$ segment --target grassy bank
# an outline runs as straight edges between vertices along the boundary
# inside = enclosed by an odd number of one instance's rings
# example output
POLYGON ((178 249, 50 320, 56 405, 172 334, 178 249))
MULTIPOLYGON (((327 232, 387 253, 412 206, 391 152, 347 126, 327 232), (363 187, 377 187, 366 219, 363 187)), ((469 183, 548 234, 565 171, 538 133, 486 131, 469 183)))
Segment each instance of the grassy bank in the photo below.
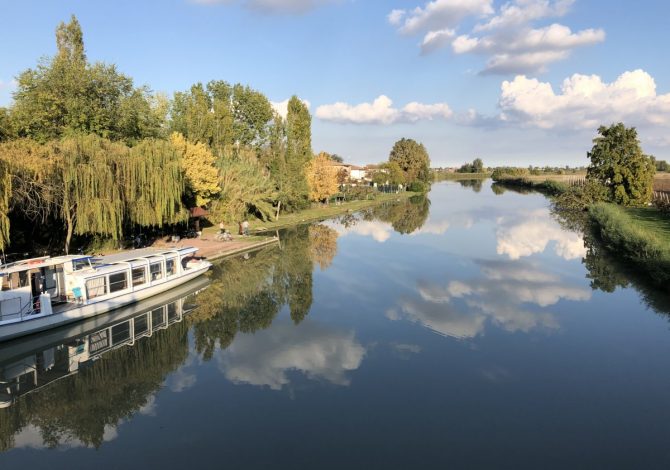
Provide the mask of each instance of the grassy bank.
MULTIPOLYGON (((419 193, 405 191, 407 192, 394 193, 390 194, 378 193, 374 199, 370 200, 360 200, 344 202, 338 205, 333 204, 318 206, 293 213, 281 214, 279 220, 273 221, 250 220, 250 232, 259 232, 278 229, 304 223, 321 220, 371 207, 384 202, 408 198, 419 193)), ((205 235, 210 235, 218 231, 218 225, 204 230, 205 235)))
POLYGON ((439 173, 435 178, 436 182, 442 181, 455 180, 465 180, 482 179, 486 179, 491 177, 491 172, 475 173, 448 173, 439 173))
POLYGON ((561 181, 547 178, 533 177, 526 177, 502 176, 494 179, 495 183, 505 186, 511 186, 534 190, 551 195, 558 195, 567 191, 569 187, 568 181, 561 181))
POLYGON ((624 208, 613 204, 597 203, 589 208, 589 217, 593 224, 597 234, 605 244, 607 248, 615 252, 621 257, 635 264, 646 272, 656 283, 661 284, 670 281, 670 218, 656 208, 624 208))

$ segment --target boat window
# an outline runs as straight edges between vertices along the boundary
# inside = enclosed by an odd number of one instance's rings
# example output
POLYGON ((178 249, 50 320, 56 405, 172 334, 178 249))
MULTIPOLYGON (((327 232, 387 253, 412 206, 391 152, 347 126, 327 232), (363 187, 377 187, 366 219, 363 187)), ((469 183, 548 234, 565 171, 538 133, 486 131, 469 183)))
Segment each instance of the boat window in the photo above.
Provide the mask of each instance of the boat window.
POLYGON ((10 290, 11 288, 9 281, 9 277, 7 276, 0 276, 1 288, 2 291, 10 290))
POLYGON ((176 266, 175 259, 173 258, 171 259, 167 259, 166 262, 166 268, 167 276, 171 276, 176 274, 176 266))
POLYGON ((127 272, 119 272, 121 273, 110 274, 109 279, 109 285, 111 293, 116 292, 123 290, 127 288, 127 272))
POLYGON ((164 313, 163 307, 158 307, 160 308, 155 309, 151 312, 152 318, 152 329, 154 330, 159 327, 163 326, 166 323, 164 313))
POLYGON ((17 272, 11 273, 10 282, 12 289, 16 289, 30 286, 29 275, 28 271, 21 271, 17 272))
POLYGON ((132 284, 133 286, 137 286, 145 283, 146 281, 146 271, 145 267, 140 267, 136 268, 132 268, 132 284))
POLYGON ((156 262, 158 263, 153 263, 150 265, 151 281, 154 281, 163 278, 162 265, 160 262, 156 262))
POLYGON ((86 282, 87 298, 90 299, 107 294, 107 281, 106 277, 102 276, 97 278, 88 279, 86 282))
POLYGON ((84 269, 90 267, 90 263, 88 258, 84 258, 84 259, 73 260, 73 270, 76 271, 84 269))

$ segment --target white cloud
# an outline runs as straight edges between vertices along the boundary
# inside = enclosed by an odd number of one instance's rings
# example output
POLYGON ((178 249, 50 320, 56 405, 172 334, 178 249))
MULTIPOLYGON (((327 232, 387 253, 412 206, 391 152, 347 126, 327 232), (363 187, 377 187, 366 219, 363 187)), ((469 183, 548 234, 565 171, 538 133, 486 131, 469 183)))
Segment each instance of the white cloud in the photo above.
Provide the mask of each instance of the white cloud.
POLYGON ((421 120, 448 119, 454 114, 447 103, 427 104, 412 102, 400 109, 393 107, 393 100, 382 94, 371 103, 363 103, 355 105, 341 102, 319 106, 314 114, 321 120, 340 123, 359 124, 376 124, 388 125, 400 122, 416 122, 421 120))
POLYGON ((389 16, 389 21, 393 18, 397 23, 391 23, 399 26, 399 31, 404 34, 413 34, 425 31, 432 31, 456 26, 460 21, 469 16, 479 16, 493 14, 492 0, 435 0, 430 2, 426 3, 424 7, 417 7, 405 15, 405 21, 401 25, 401 21, 402 16, 397 15, 392 18, 393 11, 389 16))
POLYGON ((401 22, 403 17, 405 16, 406 12, 405 10, 398 9, 394 9, 388 14, 387 18, 389 23, 393 25, 397 25, 401 22))
POLYGON ((527 24, 535 20, 548 17, 559 17, 563 16, 567 13, 575 0, 558 0, 554 2, 547 0, 525 0, 506 3, 501 6, 499 14, 493 17, 485 23, 477 25, 474 29, 475 32, 509 28, 527 24))
POLYGON ((238 2, 235 0, 190 0, 194 3, 206 5, 242 3, 246 7, 263 13, 294 14, 301 14, 311 10, 317 7, 336 2, 337 0, 245 0, 238 2))
MULTIPOLYGON (((270 101, 270 103, 275 112, 284 119, 286 119, 288 112, 288 104, 291 99, 286 99, 283 101, 278 102, 270 101)), ((301 99, 302 103, 308 108, 311 108, 311 103, 307 100, 301 99)))
POLYGON ((306 321, 298 327, 288 323, 273 324, 272 328, 252 334, 239 334, 229 349, 218 351, 217 358, 220 368, 228 379, 234 382, 268 387, 274 390, 280 390, 290 382, 287 372, 292 371, 299 371, 312 379, 322 379, 337 385, 349 385, 350 380, 345 373, 358 369, 366 352, 364 347, 356 341, 354 333, 328 329, 306 321))
POLYGON ((587 29, 574 34, 566 25, 553 24, 539 29, 528 29, 522 34, 502 40, 496 35, 479 38, 462 35, 455 39, 452 45, 453 51, 458 54, 472 53, 490 56, 483 73, 489 74, 496 73, 505 74, 510 73, 543 71, 547 64, 567 58, 571 49, 582 46, 592 45, 603 41, 605 37, 604 30, 587 29))
POLYGON ((511 81, 503 81, 499 105, 502 112, 500 118, 505 121, 517 122, 541 128, 594 129, 600 124, 618 121, 625 121, 630 125, 670 126, 670 93, 658 96, 654 78, 642 70, 624 72, 613 83, 606 83, 597 75, 586 75, 576 74, 564 80, 559 93, 555 93, 551 84, 522 76, 517 76, 511 81))
MULTIPOLYGON (((43 438, 44 433, 42 429, 39 425, 29 424, 13 436, 13 448, 27 448, 39 450, 47 450, 52 449, 45 442, 43 438)), ((60 434, 57 438, 57 444, 60 449, 64 450, 83 447, 88 447, 85 443, 68 432, 60 434)), ((115 440, 118 436, 118 428, 119 423, 115 426, 107 424, 104 428, 102 437, 104 442, 109 442, 115 440)))
POLYGON ((496 234, 497 240, 497 254, 506 255, 513 260, 544 252, 550 243, 554 243, 554 252, 559 256, 567 260, 582 258, 587 253, 582 237, 577 233, 564 230, 551 216, 549 209, 545 208, 529 212, 521 212, 517 215, 499 218, 496 234))
POLYGON ((539 19, 564 16, 570 9, 575 0, 516 0, 503 4, 496 15, 491 2, 481 1, 444 0, 429 3, 423 8, 418 7, 410 14, 400 13, 396 10, 389 15, 389 20, 401 33, 408 34, 424 33, 420 51, 425 54, 450 45, 454 54, 479 54, 488 58, 483 74, 499 74, 543 72, 548 64, 567 58, 574 48, 601 43, 606 38, 603 29, 590 29, 574 32, 568 27, 557 23, 534 29, 531 24, 539 19), (489 17, 487 21, 477 24, 466 34, 457 34, 462 19, 473 17, 489 17))
MULTIPOLYGON (((564 282, 559 276, 549 273, 529 262, 509 261, 480 261, 479 265, 482 276, 467 280, 452 280, 445 286, 427 282, 419 282, 418 287, 419 298, 402 298, 399 304, 401 311, 408 320, 418 323, 440 334, 458 338, 470 338, 483 334, 487 321, 492 323, 509 332, 521 331, 528 332, 537 329, 553 330, 559 327, 558 322, 551 313, 542 311, 529 311, 528 305, 543 308, 553 305, 562 300, 583 301, 590 299, 591 289, 564 282), (468 308, 464 312, 461 308, 461 304, 468 308), (460 299, 460 306, 454 299, 460 299)), ((397 311, 396 315, 390 319, 397 320, 397 311)))

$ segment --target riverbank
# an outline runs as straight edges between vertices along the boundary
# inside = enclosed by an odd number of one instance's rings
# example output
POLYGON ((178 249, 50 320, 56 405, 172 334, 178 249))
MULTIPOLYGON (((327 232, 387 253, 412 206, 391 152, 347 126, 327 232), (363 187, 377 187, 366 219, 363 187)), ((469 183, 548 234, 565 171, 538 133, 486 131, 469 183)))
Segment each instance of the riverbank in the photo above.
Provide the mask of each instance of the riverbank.
MULTIPOLYGON (((556 196, 566 192, 569 188, 569 180, 564 178, 558 179, 552 179, 526 176, 522 177, 505 176, 494 179, 494 184, 499 184, 505 186, 510 186, 533 190, 545 193, 551 196, 556 196)), ((555 175, 559 177, 564 175, 555 175)))
MULTIPOLYGON (((251 233, 258 233, 276 230, 300 224, 323 220, 340 215, 365 209, 386 202, 407 199, 420 193, 405 191, 398 193, 391 193, 387 194, 381 193, 377 194, 376 198, 371 200, 359 200, 319 206, 292 213, 281 214, 279 220, 271 221, 249 220, 249 228, 251 233)), ((203 237, 212 237, 218 230, 218 226, 205 228, 203 232, 203 237)), ((236 227, 232 227, 231 231, 236 232, 236 227)))
MULTIPOLYGON (((278 242, 279 238, 272 236, 271 237, 254 235, 245 237, 241 236, 234 236, 232 241, 218 241, 213 238, 213 233, 207 235, 203 234, 203 236, 199 238, 183 240, 181 244, 191 246, 198 248, 198 255, 206 258, 211 261, 239 254, 257 250, 261 248, 278 242)), ((153 247, 171 246, 169 244, 163 243, 154 243, 153 247)))
POLYGON ((465 180, 482 179, 486 179, 491 177, 491 172, 473 173, 460 173, 456 172, 452 173, 448 173, 444 172, 446 173, 441 173, 435 178, 435 182, 454 180, 465 180))
POLYGON ((659 210, 651 207, 635 208, 625 208, 612 204, 598 203, 591 206, 588 211, 590 220, 596 233, 608 249, 645 271, 657 284, 662 285, 670 281, 670 218, 659 210))

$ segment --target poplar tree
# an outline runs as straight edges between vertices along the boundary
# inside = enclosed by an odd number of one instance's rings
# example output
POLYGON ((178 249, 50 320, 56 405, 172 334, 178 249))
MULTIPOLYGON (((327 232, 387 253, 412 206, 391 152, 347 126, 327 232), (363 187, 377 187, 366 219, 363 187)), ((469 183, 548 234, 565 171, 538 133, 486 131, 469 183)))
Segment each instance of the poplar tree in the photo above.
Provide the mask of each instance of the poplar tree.
POLYGON ((311 117, 307 107, 295 94, 288 102, 288 112, 286 122, 286 164, 284 178, 286 182, 283 189, 283 196, 285 204, 294 208, 301 208, 307 205, 309 193, 305 170, 312 157, 311 138, 311 117))

